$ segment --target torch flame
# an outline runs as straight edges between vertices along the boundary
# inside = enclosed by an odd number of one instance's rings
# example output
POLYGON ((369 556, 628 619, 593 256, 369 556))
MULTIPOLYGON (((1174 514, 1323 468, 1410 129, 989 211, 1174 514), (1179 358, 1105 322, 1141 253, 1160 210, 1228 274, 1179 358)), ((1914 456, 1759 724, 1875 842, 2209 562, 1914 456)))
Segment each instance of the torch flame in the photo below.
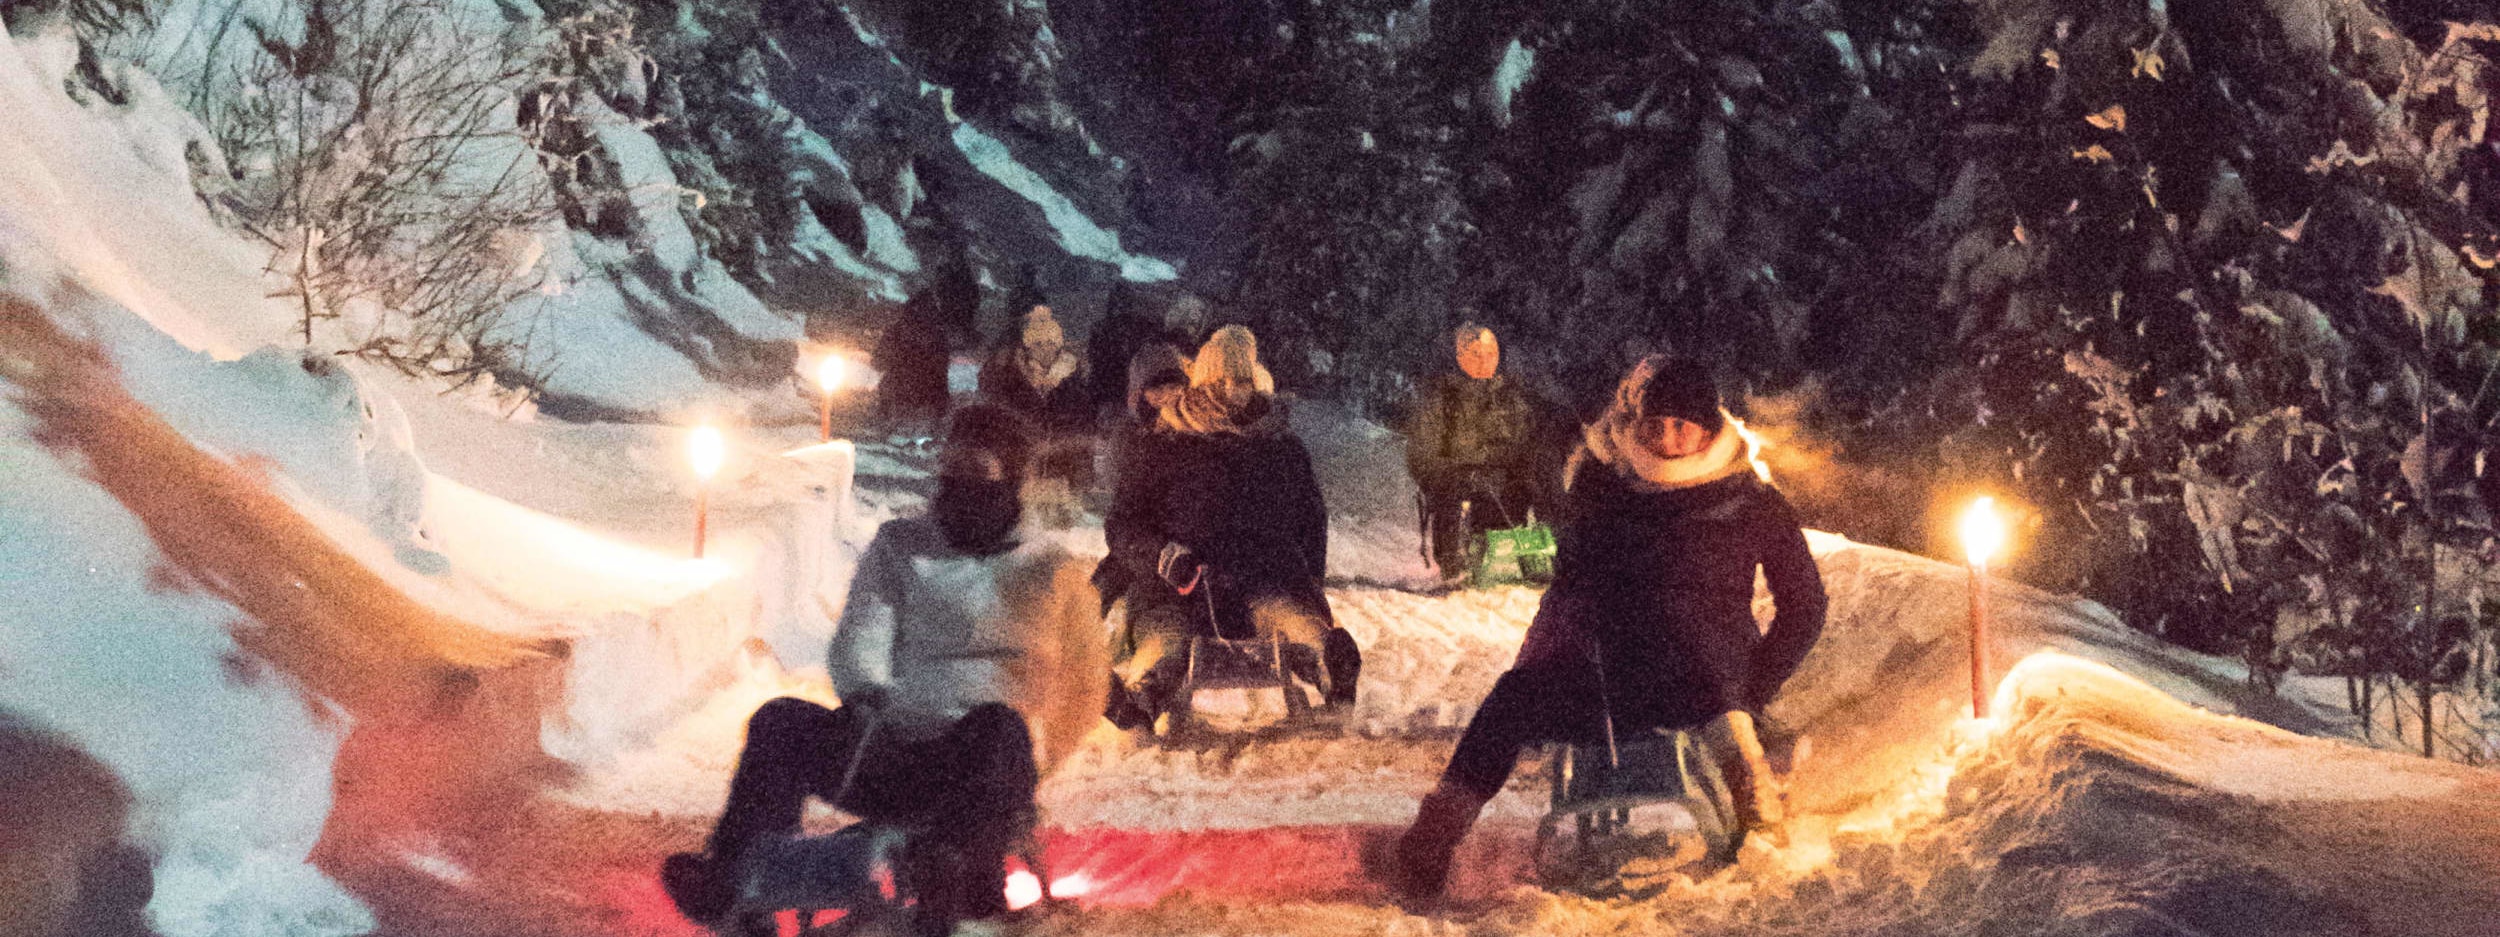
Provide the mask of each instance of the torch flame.
POLYGON ((1770 467, 1762 457, 1762 453, 1767 449, 1767 442, 1741 420, 1730 415, 1726 419, 1746 445, 1748 459, 1759 478, 1765 482, 1771 481, 1772 476, 1770 467))
POLYGON ((829 354, 819 362, 816 374, 817 381, 824 392, 829 394, 835 391, 844 376, 846 361, 838 354, 829 354))
POLYGON ((706 424, 697 426, 690 434, 688 441, 688 451, 692 468, 700 480, 709 481, 720 469, 725 461, 726 449, 724 438, 719 430, 706 424))
POLYGON ((1996 511, 1993 497, 1981 496, 1975 500, 1963 515, 1960 524, 1960 535, 1972 566, 1984 567, 1992 556, 2001 549, 2006 538, 2005 528, 1996 511))

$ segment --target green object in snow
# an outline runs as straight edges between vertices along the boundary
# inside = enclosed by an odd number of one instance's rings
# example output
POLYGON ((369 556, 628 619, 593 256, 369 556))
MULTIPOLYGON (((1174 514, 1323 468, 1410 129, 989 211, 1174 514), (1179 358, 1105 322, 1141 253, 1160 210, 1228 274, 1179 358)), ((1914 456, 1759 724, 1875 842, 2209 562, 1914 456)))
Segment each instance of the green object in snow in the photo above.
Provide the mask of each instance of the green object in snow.
POLYGON ((1481 535, 1481 549, 1470 572, 1473 583, 1478 586, 1523 582, 1546 583, 1552 580, 1556 543, 1552 529, 1547 525, 1532 522, 1521 526, 1489 530, 1481 535))

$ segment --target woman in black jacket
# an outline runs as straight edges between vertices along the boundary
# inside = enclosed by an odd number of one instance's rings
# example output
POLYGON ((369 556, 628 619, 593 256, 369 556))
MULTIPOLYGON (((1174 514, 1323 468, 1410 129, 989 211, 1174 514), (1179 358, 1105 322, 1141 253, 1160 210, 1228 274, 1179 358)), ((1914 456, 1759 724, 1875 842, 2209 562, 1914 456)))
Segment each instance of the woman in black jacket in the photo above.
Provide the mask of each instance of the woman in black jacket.
POLYGON ((1827 599, 1797 517, 1784 497, 1752 472, 1746 444, 1722 410, 1716 390, 1700 365, 1653 356, 1634 367, 1572 461, 1553 587, 1545 594, 1513 668, 1503 675, 1470 722, 1444 774, 1397 847, 1396 889, 1407 901, 1428 902, 1441 893, 1452 854, 1484 803, 1500 791, 1523 747, 1540 742, 1600 743, 1611 720, 1614 733, 1700 726, 1731 787, 1740 824, 1749 830, 1778 822, 1778 807, 1751 714, 1765 707, 1810 651, 1822 629, 1827 599), (1771 589, 1777 611, 1768 632, 1760 630, 1750 610, 1758 568, 1771 589))
POLYGON ((1149 712, 1164 711, 1184 677, 1189 636, 1207 627, 1232 638, 1281 636, 1290 673, 1317 688, 1326 704, 1340 708, 1353 702, 1360 657, 1351 637, 1335 625, 1322 589, 1327 543, 1327 514, 1308 451, 1284 426, 1282 410, 1272 397, 1272 381, 1256 363, 1255 340, 1246 328, 1227 326, 1207 342, 1190 366, 1190 387, 1160 413, 1165 430, 1123 458, 1105 528, 1111 558, 1125 581, 1131 652, 1118 671, 1126 690, 1149 712))

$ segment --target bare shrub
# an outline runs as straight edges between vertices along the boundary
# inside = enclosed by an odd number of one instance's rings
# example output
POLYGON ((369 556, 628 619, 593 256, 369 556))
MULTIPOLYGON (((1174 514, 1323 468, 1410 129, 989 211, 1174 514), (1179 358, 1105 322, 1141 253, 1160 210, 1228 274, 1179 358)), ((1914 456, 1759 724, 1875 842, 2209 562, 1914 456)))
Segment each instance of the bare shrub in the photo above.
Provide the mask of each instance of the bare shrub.
POLYGON ((524 369, 528 329, 506 321, 508 313, 545 285, 539 232, 557 215, 554 200, 538 170, 536 153, 513 125, 513 91, 533 84, 542 45, 530 29, 446 0, 291 0, 278 22, 244 19, 256 42, 224 48, 202 79, 200 116, 243 176, 234 194, 236 212, 248 229, 278 249, 273 271, 286 278, 310 345, 315 322, 351 314, 371 323, 349 351, 408 370, 466 381, 488 374, 532 384, 524 369))

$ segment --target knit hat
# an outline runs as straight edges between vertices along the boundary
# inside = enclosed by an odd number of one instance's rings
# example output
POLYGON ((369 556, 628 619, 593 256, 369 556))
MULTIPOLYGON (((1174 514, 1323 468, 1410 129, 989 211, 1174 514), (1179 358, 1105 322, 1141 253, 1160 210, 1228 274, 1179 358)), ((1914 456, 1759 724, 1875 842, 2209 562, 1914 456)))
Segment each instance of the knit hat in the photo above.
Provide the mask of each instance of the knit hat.
POLYGON ((1707 365, 1695 360, 1658 355, 1644 360, 1641 365, 1647 378, 1638 398, 1638 415, 1645 418, 1679 418, 1698 425, 1715 434, 1724 424, 1721 396, 1707 365))
POLYGON ((1270 373, 1259 364, 1257 342, 1254 334, 1246 327, 1235 324, 1220 328, 1207 340, 1191 363, 1189 373, 1190 387, 1245 387, 1262 394, 1274 392, 1274 382, 1270 373))
POLYGON ((1747 469, 1749 445, 1716 407, 1717 393, 1703 365, 1655 354, 1641 361, 1623 378, 1607 411, 1583 430, 1584 443, 1566 468, 1566 479, 1576 478, 1583 460, 1594 459, 1651 490, 1676 490, 1717 480, 1747 469), (1701 451, 1671 457, 1661 455, 1640 441, 1642 422, 1665 417, 1684 419, 1709 429, 1712 437, 1701 451))

